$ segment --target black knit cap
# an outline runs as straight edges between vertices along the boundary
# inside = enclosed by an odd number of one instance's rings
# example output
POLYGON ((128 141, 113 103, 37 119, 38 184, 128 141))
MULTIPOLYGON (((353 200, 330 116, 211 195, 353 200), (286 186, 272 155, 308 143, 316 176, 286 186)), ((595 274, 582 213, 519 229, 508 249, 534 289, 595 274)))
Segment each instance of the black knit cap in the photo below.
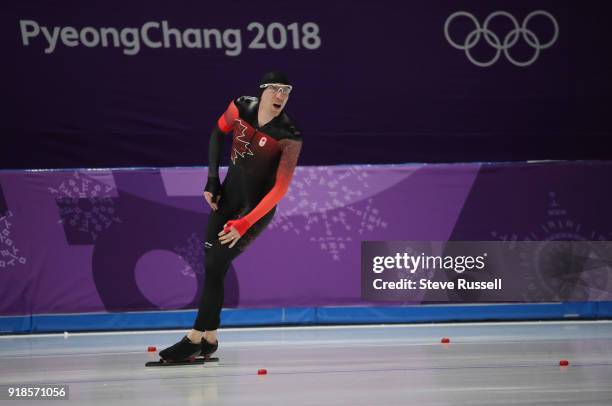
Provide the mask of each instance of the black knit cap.
POLYGON ((287 85, 290 85, 289 79, 287 77, 283 72, 279 71, 273 71, 266 73, 262 78, 259 85, 261 85, 269 83, 275 83, 287 85))

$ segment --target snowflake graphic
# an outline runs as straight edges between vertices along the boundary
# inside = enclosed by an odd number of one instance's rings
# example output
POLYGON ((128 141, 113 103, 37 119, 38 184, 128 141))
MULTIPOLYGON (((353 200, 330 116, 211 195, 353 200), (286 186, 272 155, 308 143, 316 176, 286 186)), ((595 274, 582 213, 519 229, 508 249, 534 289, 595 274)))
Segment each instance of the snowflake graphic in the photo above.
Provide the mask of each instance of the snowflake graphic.
POLYGON ((199 238, 195 232, 187 239, 185 246, 175 247, 175 252, 177 252, 183 260, 189 264, 189 266, 185 266, 180 272, 185 276, 195 278, 197 273, 202 273, 204 269, 204 242, 199 238))
POLYGON ((298 168, 286 198, 270 225, 271 230, 275 228, 298 235, 304 234, 309 236, 309 241, 318 244, 320 249, 330 255, 334 261, 339 261, 348 243, 352 242, 355 232, 361 236, 376 229, 387 227, 387 223, 380 215, 373 198, 357 203, 347 203, 364 195, 364 190, 370 188, 367 171, 361 166, 353 166, 345 169, 319 168, 298 168))
POLYGON ((0 268, 6 268, 9 266, 13 267, 18 263, 22 265, 26 263, 26 258, 19 255, 19 249, 15 246, 13 241, 10 237, 12 224, 9 220, 14 214, 9 210, 4 216, 0 217, 0 268))
MULTIPOLYGON (((523 295, 524 300, 535 301, 549 300, 549 295, 556 295, 554 300, 568 300, 564 295, 570 295, 575 300, 592 300, 597 296, 607 297, 609 289, 607 287, 610 282, 608 261, 604 260, 589 268, 576 265, 576 261, 569 264, 578 267, 568 272, 564 263, 559 263, 560 255, 553 250, 563 241, 570 241, 587 243, 591 241, 610 241, 611 232, 606 235, 595 230, 588 231, 584 229, 583 225, 570 216, 568 212, 557 200, 557 192, 548 192, 549 202, 543 217, 543 221, 537 228, 519 233, 507 233, 494 230, 489 233, 492 237, 508 244, 509 249, 522 249, 521 241, 530 242, 539 242, 537 250, 524 252, 520 254, 525 266, 531 271, 526 281, 526 291, 523 295)), ((584 248, 584 244, 568 245, 576 250, 584 248)))
POLYGON ((606 241, 610 238, 594 230, 586 233, 581 224, 571 218, 568 212, 557 200, 557 195, 554 191, 548 193, 549 202, 546 211, 546 217, 544 222, 538 226, 539 230, 533 230, 525 233, 522 236, 517 233, 506 233, 493 230, 489 234, 497 240, 512 243, 519 241, 539 241, 553 239, 558 236, 562 236, 576 240, 606 241))
POLYGON ((71 178, 61 183, 57 188, 49 187, 49 191, 55 196, 60 212, 59 224, 66 224, 72 228, 88 234, 95 241, 102 231, 107 229, 114 223, 122 223, 121 219, 116 214, 115 204, 111 194, 116 188, 83 176, 75 171, 71 178))

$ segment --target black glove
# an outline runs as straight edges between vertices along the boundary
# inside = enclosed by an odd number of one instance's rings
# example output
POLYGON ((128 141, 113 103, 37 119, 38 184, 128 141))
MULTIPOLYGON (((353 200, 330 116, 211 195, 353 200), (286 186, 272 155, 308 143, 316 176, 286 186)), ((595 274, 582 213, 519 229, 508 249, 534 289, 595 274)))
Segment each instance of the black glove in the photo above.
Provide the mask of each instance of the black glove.
POLYGON ((218 177, 208 177, 208 178, 204 191, 209 192, 213 195, 212 196, 213 202, 216 202, 216 197, 220 194, 221 190, 221 183, 218 177))

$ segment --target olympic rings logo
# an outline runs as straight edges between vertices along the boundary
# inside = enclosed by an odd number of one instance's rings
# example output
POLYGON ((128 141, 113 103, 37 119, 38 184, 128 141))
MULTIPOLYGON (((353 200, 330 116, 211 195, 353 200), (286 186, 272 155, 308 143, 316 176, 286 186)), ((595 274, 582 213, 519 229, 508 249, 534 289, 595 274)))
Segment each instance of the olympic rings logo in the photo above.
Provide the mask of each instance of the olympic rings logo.
POLYGON ((457 49, 465 51, 467 58, 474 64, 480 67, 488 67, 492 65, 500 58, 502 51, 508 60, 517 67, 525 67, 534 63, 539 56, 541 51, 550 47, 556 42, 559 32, 559 27, 557 22, 553 15, 546 11, 540 10, 529 13, 520 26, 515 17, 506 11, 497 11, 492 13, 486 18, 482 27, 474 15, 464 11, 458 11, 450 15, 447 19, 444 25, 444 33, 446 38, 450 45, 457 49), (552 24, 554 31, 552 38, 547 43, 542 43, 533 31, 527 28, 529 21, 536 16, 544 16, 548 18, 552 24), (449 26, 455 19, 462 17, 466 17, 473 22, 475 29, 468 34, 463 44, 460 44, 452 40, 449 33, 449 26), (475 59, 470 51, 480 40, 482 35, 486 42, 497 51, 494 56, 490 61, 481 62, 475 59), (521 36, 529 46, 533 48, 534 52, 530 59, 523 61, 519 61, 512 57, 509 51, 518 41, 521 36), (510 20, 514 28, 506 34, 502 42, 498 35, 489 29, 489 25, 495 17, 505 17, 510 20))

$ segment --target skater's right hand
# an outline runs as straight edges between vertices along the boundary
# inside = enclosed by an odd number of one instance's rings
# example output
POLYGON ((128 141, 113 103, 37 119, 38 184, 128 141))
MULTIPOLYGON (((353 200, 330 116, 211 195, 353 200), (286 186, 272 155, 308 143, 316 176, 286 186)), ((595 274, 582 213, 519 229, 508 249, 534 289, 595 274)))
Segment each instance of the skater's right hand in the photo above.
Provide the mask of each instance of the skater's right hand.
POLYGON ((204 197, 207 202, 213 210, 217 211, 222 188, 219 178, 215 176, 209 176, 206 185, 204 189, 204 197))
POLYGON ((205 199, 212 209, 216 211, 218 209, 218 205, 220 197, 221 197, 219 193, 214 199, 212 193, 210 192, 205 191, 204 193, 204 197, 205 199))

